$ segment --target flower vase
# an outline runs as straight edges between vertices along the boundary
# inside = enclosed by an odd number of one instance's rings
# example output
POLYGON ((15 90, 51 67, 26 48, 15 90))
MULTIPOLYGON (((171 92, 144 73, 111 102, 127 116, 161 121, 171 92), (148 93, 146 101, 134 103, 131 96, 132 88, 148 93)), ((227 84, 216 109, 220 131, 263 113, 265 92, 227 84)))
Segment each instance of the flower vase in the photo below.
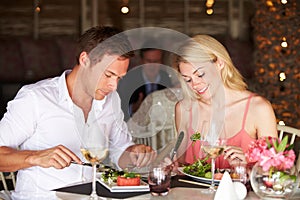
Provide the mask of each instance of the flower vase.
POLYGON ((253 167, 250 176, 250 182, 253 190, 260 198, 265 199, 273 198, 278 199, 288 199, 293 196, 297 189, 299 185, 299 177, 298 172, 295 166, 289 169, 279 170, 278 168, 272 167, 269 170, 265 171, 263 169, 257 162, 253 167))

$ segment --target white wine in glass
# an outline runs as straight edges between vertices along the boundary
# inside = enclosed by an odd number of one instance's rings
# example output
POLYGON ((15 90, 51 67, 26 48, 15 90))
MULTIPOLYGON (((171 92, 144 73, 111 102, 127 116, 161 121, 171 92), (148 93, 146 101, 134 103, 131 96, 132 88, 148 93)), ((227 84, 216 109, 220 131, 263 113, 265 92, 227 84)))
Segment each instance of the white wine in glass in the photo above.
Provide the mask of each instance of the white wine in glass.
POLYGON ((88 161, 92 164, 93 170, 92 189, 92 191, 90 195, 90 199, 93 200, 97 200, 98 198, 98 196, 96 190, 96 176, 97 164, 99 164, 107 157, 108 153, 108 148, 106 147, 83 147, 79 150, 81 150, 81 152, 87 161, 88 161))
POLYGON ((101 163, 107 156, 108 152, 108 149, 106 148, 80 148, 81 152, 87 161, 89 161, 92 165, 95 164, 101 163))
POLYGON ((210 187, 208 190, 209 193, 211 193, 215 192, 214 173, 215 175, 215 159, 220 155, 223 153, 226 144, 226 140, 222 139, 216 139, 218 140, 213 143, 212 144, 206 141, 202 141, 201 148, 203 151, 203 152, 207 154, 210 159, 211 157, 211 172, 212 178, 210 187))
POLYGON ((222 146, 206 145, 204 144, 202 147, 203 150, 210 158, 215 159, 220 155, 221 155, 224 149, 224 147, 222 146))

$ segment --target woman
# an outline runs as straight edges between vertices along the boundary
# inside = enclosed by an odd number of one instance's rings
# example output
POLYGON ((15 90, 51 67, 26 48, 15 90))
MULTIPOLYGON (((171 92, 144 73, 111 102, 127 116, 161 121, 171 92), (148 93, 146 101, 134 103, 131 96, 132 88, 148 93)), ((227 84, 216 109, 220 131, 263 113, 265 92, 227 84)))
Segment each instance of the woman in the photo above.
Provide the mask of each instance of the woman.
POLYGON ((225 47, 219 42, 213 38, 207 35, 197 35, 187 41, 179 48, 174 64, 181 76, 182 85, 184 98, 176 104, 175 111, 175 117, 177 132, 184 131, 185 133, 184 141, 179 150, 179 162, 189 163, 193 163, 199 156, 200 143, 192 144, 190 136, 196 132, 203 133, 202 137, 206 137, 204 129, 209 125, 214 125, 215 132, 208 135, 216 138, 218 133, 222 132, 221 137, 226 138, 227 144, 223 155, 218 158, 216 164, 217 168, 228 168, 237 161, 239 162, 246 163, 245 152, 252 141, 260 137, 267 136, 277 137, 276 120, 274 112, 271 105, 268 100, 248 90, 247 86, 238 70, 235 67, 225 47))

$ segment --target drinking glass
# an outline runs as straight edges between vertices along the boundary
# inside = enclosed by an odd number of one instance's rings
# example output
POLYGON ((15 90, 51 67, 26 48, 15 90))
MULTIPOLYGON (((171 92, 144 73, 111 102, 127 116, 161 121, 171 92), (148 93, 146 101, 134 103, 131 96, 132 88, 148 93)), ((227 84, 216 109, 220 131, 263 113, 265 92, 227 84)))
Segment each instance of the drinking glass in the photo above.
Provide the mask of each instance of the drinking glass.
POLYGON ((104 135, 97 131, 89 131, 91 132, 86 132, 82 135, 81 148, 81 152, 87 161, 91 163, 93 168, 92 171, 93 175, 92 182, 92 191, 89 198, 91 200, 97 200, 98 196, 96 192, 96 178, 97 164, 101 164, 102 161, 107 157, 108 151, 108 140, 104 135))
POLYGON ((248 178, 247 177, 247 168, 245 163, 243 163, 238 159, 237 158, 237 162, 236 162, 231 166, 232 168, 232 172, 231 174, 233 181, 238 181, 244 184, 245 186, 248 178))
POLYGON ((168 193, 170 188, 171 178, 171 168, 167 166, 163 166, 162 164, 157 164, 159 165, 152 165, 150 168, 148 179, 148 183, 150 188, 150 191, 153 196, 166 196, 168 193))
POLYGON ((212 193, 216 191, 215 188, 214 176, 215 172, 215 160, 218 156, 222 154, 226 144, 226 140, 224 139, 218 139, 214 142, 202 141, 201 148, 204 153, 211 159, 211 173, 212 177, 211 184, 208 190, 208 193, 212 193))

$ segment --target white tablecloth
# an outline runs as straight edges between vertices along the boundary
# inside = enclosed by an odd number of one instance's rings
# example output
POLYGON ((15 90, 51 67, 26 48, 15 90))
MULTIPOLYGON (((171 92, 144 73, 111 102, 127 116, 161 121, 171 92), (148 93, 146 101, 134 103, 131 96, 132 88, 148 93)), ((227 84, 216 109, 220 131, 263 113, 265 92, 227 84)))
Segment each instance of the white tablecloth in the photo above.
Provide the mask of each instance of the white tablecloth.
MULTIPOLYGON (((177 188, 172 188, 167 196, 161 197, 153 197, 150 193, 134 197, 128 198, 128 200, 148 200, 152 199, 159 200, 161 199, 166 200, 170 199, 171 200, 177 200, 188 199, 186 200, 192 199, 190 200, 199 199, 203 199, 208 200, 213 199, 213 195, 205 194, 201 191, 205 189, 194 188, 190 188, 176 187, 177 188)), ((89 196, 85 195, 82 195, 69 193, 61 192, 57 192, 57 197, 58 195, 59 200, 87 200, 89 196)), ((260 198, 253 192, 249 192, 247 195, 246 200, 259 200, 260 198)), ((300 200, 300 189, 298 189, 294 196, 290 199, 296 200, 296 199, 300 200)), ((108 200, 114 200, 111 198, 103 198, 101 199, 108 200)))

